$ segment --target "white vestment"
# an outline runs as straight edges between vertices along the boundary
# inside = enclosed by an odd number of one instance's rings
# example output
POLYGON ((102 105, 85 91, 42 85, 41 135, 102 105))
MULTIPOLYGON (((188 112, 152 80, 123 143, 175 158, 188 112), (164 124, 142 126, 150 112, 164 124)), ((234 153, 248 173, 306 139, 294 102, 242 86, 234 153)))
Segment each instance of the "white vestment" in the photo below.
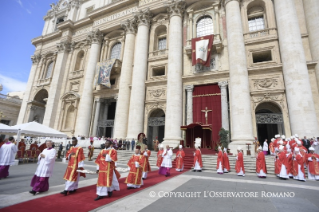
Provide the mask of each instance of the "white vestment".
MULTIPOLYGON (((65 186, 65 190, 68 191, 72 191, 78 189, 78 184, 80 176, 80 173, 78 173, 77 180, 75 182, 71 181, 66 181, 65 186)), ((80 168, 84 166, 84 161, 78 163, 78 168, 80 168)), ((79 144, 78 144, 74 147, 79 147, 79 144)), ((70 157, 72 155, 69 155, 69 159, 70 157)))
POLYGON ((223 168, 221 162, 219 162, 218 166, 217 173, 223 173, 223 168))
POLYGON ((44 149, 40 155, 39 153, 38 160, 38 165, 35 175, 39 177, 51 177, 52 175, 53 170, 55 162, 56 150, 53 148, 49 150, 48 149, 44 149), (45 157, 43 158, 41 158, 41 154, 45 155, 45 157))
POLYGON ((17 147, 14 143, 10 143, 10 144, 5 143, 1 146, 0 151, 0 166, 1 166, 13 165, 15 162, 15 156, 17 151, 18 151, 17 147))
POLYGON ((263 151, 268 151, 268 143, 265 141, 263 144, 263 151))
POLYGON ((167 149, 165 149, 162 156, 163 156, 163 160, 161 166, 161 167, 172 168, 172 162, 171 158, 173 154, 172 150, 170 148, 167 152, 167 149))

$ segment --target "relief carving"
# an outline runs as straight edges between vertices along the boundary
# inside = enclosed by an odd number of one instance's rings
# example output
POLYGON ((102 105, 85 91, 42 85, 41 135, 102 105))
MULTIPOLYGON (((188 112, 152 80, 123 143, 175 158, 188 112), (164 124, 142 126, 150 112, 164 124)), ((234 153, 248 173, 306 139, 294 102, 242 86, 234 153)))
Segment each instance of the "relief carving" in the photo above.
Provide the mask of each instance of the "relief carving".
POLYGON ((149 90, 150 96, 152 98, 158 98, 162 96, 163 97, 165 97, 166 93, 164 88, 160 88, 162 89, 149 90))
POLYGON ((273 88, 277 87, 278 83, 278 80, 274 78, 267 78, 265 79, 260 79, 260 80, 258 79, 254 80, 254 87, 259 90, 269 88, 273 87, 271 88, 273 88))
POLYGON ((283 93, 278 94, 278 93, 273 94, 269 93, 266 93, 264 94, 252 96, 252 101, 254 105, 254 107, 255 109, 257 105, 262 102, 267 102, 272 101, 276 102, 281 106, 283 110, 285 106, 284 105, 285 97, 283 93))

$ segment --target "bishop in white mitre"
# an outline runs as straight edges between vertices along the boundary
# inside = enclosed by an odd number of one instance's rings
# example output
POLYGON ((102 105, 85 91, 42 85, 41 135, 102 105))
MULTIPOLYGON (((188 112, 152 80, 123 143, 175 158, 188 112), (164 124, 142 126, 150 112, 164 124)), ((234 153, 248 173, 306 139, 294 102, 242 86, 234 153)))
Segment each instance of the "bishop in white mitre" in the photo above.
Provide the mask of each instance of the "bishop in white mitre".
POLYGON ((52 146, 52 141, 47 139, 46 144, 47 148, 42 151, 40 155, 39 153, 38 160, 38 166, 34 176, 32 179, 30 186, 32 187, 32 191, 28 192, 34 195, 38 192, 44 192, 49 190, 49 179, 52 175, 53 170, 55 162, 56 155, 56 151, 52 146))
POLYGON ((3 178, 5 178, 9 176, 9 167, 14 164, 14 161, 17 150, 18 151, 17 147, 14 142, 15 142, 14 138, 10 136, 9 140, 10 141, 5 143, 1 146, 0 151, 0 179, 3 178))

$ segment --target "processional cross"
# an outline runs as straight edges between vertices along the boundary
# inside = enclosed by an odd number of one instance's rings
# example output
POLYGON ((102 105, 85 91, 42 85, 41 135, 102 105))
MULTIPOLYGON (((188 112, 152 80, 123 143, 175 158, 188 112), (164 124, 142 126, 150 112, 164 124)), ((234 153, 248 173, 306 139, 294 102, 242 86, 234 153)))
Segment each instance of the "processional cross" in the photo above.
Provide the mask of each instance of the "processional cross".
POLYGON ((207 114, 208 116, 208 112, 212 112, 212 110, 209 110, 208 111, 207 106, 205 110, 200 110, 205 113, 206 125, 209 124, 207 122, 208 118, 207 114))

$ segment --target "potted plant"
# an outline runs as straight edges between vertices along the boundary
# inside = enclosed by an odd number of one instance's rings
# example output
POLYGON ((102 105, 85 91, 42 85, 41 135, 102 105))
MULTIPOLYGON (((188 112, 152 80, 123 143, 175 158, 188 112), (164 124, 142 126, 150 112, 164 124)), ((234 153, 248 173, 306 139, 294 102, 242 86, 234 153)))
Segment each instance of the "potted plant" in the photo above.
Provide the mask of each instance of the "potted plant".
POLYGON ((228 148, 228 137, 229 131, 224 129, 225 128, 221 128, 219 132, 220 143, 222 147, 229 149, 228 148))

